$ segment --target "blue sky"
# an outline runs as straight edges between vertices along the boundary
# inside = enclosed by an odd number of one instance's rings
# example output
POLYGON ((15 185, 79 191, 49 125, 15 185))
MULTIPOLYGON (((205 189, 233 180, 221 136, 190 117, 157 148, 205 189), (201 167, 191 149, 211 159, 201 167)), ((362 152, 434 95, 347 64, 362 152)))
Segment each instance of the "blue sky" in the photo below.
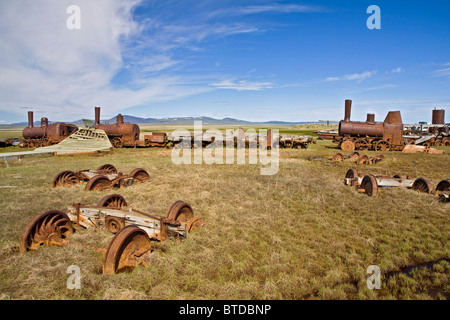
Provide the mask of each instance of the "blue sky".
POLYGON ((17 0, 0 2, 0 124, 26 120, 26 111, 34 110, 36 119, 46 115, 51 121, 67 121, 82 118, 93 118, 94 106, 102 106, 102 117, 111 117, 119 113, 143 117, 209 116, 216 118, 230 117, 254 121, 309 121, 342 119, 345 99, 353 99, 352 120, 365 120, 365 113, 375 113, 377 121, 382 121, 389 110, 401 110, 404 123, 431 121, 431 111, 434 107, 447 109, 446 122, 450 122, 450 1, 306 1, 144 0, 50 1, 17 0), (381 30, 369 30, 365 24, 370 15, 366 11, 371 4, 381 8, 381 30), (78 5, 81 13, 79 30, 67 30, 66 21, 70 16, 65 10, 72 4, 78 5))

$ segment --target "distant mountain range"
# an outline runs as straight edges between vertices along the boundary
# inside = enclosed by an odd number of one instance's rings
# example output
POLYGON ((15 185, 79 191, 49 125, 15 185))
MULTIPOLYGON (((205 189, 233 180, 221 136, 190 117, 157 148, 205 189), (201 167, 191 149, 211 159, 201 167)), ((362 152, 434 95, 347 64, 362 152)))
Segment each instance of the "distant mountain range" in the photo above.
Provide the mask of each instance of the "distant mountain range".
MULTIPOLYGON (((144 118, 126 115, 123 114, 124 122, 139 124, 193 124, 194 121, 202 121, 203 124, 232 125, 246 125, 259 124, 282 125, 298 125, 302 124, 319 123, 317 122, 293 122, 277 121, 255 122, 248 121, 231 118, 217 119, 209 117, 184 117, 162 118, 158 119, 154 118, 144 118)), ((107 120, 102 119, 101 123, 116 123, 116 117, 112 118, 107 120)), ((83 125, 83 120, 80 119, 75 121, 67 122, 77 125, 83 125)), ((10 125, 18 125, 27 126, 29 122, 22 122, 18 123, 13 123, 10 125)), ((40 121, 35 121, 34 124, 36 126, 40 126, 40 121)))

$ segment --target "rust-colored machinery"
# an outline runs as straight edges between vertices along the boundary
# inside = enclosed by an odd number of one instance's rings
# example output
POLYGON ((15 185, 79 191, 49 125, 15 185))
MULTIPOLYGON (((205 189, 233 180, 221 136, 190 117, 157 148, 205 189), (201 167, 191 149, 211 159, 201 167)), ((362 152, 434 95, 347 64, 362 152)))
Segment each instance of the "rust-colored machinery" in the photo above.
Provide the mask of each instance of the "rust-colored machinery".
POLYGON ((375 122, 375 114, 367 114, 367 119, 365 122, 359 121, 351 121, 350 118, 352 100, 345 100, 345 119, 339 122, 339 138, 338 142, 341 149, 345 151, 364 150, 386 151, 391 150, 402 150, 404 146, 403 133, 403 125, 400 111, 390 111, 383 122, 375 122))
POLYGON ((139 140, 140 134, 140 129, 137 124, 125 123, 122 114, 117 115, 116 119, 116 123, 110 124, 100 124, 100 107, 95 107, 95 122, 94 124, 96 129, 100 129, 105 131, 110 140, 112 145, 116 148, 128 147, 132 146, 132 147, 136 146, 136 142, 139 140))
POLYGON ((369 196, 377 196, 382 189, 394 187, 402 187, 414 190, 421 193, 434 194, 439 197, 439 201, 444 202, 448 202, 450 199, 450 179, 447 179, 440 181, 434 190, 428 179, 421 177, 414 180, 409 177, 403 178, 398 175, 390 176, 374 175, 372 174, 364 175, 358 172, 354 167, 348 170, 344 179, 344 184, 346 185, 355 187, 358 192, 367 194, 369 196))
POLYGON ((112 274, 130 271, 139 265, 146 266, 150 263, 151 256, 154 250, 151 241, 162 241, 170 236, 179 239, 185 239, 191 231, 203 227, 204 221, 194 216, 193 209, 188 203, 181 201, 176 201, 170 208, 166 217, 157 216, 128 207, 126 200, 119 194, 106 195, 97 205, 84 205, 77 202, 71 206, 67 214, 58 210, 45 211, 37 215, 28 222, 21 234, 19 240, 19 252, 24 253, 37 250, 43 246, 62 246, 70 244, 82 244, 68 239, 70 235, 79 229, 101 228, 106 229, 115 235, 112 239, 108 248, 93 248, 96 252, 101 252, 105 256, 102 269, 104 274, 112 274))
POLYGON ((135 183, 142 183, 148 181, 150 177, 147 171, 141 168, 136 168, 128 175, 118 171, 112 164, 105 164, 94 170, 83 170, 76 172, 66 170, 59 173, 52 179, 52 187, 70 187, 83 181, 87 182, 85 189, 87 191, 101 191, 116 188, 120 188, 129 186, 135 183))
POLYGON ((24 138, 19 145, 21 147, 41 147, 56 144, 60 142, 78 130, 78 127, 72 124, 64 123, 59 123, 49 124, 48 118, 41 118, 41 127, 34 127, 33 120, 33 112, 29 110, 28 115, 28 127, 22 131, 22 135, 24 138))

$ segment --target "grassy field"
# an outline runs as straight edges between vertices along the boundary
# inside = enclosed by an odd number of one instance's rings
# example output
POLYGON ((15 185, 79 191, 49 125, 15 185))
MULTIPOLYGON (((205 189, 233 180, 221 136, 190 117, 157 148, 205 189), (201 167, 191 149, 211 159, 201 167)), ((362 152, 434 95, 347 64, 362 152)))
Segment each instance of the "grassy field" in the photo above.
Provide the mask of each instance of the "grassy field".
MULTIPOLYGON (((176 165, 171 162, 171 149, 117 149, 109 154, 26 158, 21 161, 9 160, 9 169, 0 161, 0 299, 450 299, 450 236, 449 203, 440 203, 433 195, 419 194, 407 189, 393 188, 384 190, 376 197, 368 197, 342 184, 346 171, 353 166, 363 173, 425 177, 435 186, 443 179, 450 178, 450 147, 439 147, 446 151, 444 155, 406 154, 399 152, 385 152, 385 160, 374 165, 353 165, 347 162, 334 163, 329 160, 338 151, 330 141, 319 141, 305 150, 280 150, 280 164, 278 174, 271 176, 260 176, 260 165, 176 165), (96 204, 103 196, 113 192, 85 192, 82 184, 71 188, 52 188, 49 183, 58 172, 65 170, 93 169, 109 162, 125 174, 140 166, 151 174, 151 182, 117 190, 133 207, 156 215, 165 216, 171 204, 177 200, 183 200, 191 204, 195 214, 205 220, 206 225, 184 241, 167 240, 161 243, 154 242, 157 253, 149 267, 138 267, 130 273, 104 276, 101 272, 103 255, 85 246, 71 244, 61 248, 51 247, 25 254, 18 253, 18 238, 26 223, 39 212, 53 209, 64 210, 74 202, 96 204), (67 290, 67 269, 72 264, 81 268, 81 290, 67 290), (367 268, 371 265, 379 266, 382 273, 380 290, 367 289, 367 268), (404 268, 414 265, 427 266, 410 272, 404 268)), ((70 239, 93 247, 106 248, 113 236, 103 229, 78 230, 70 239)), ((309 127, 282 128, 280 132, 297 134, 313 130, 309 127)))

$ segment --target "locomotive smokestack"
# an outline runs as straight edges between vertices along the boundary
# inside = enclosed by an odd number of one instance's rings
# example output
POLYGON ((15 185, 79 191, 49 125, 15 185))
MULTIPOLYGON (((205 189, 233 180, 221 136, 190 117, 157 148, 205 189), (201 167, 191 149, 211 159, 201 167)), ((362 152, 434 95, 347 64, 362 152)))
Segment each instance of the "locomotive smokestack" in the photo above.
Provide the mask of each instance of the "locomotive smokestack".
POLYGON ((29 111, 28 114, 28 127, 32 128, 33 126, 33 111, 29 111))
POLYGON ((95 125, 99 125, 100 123, 100 107, 95 107, 95 125))
POLYGON ((443 109, 439 110, 435 109, 433 110, 432 111, 432 124, 445 124, 445 110, 443 109))
POLYGON ((47 127, 48 125, 48 118, 44 117, 42 118, 41 119, 41 127, 47 127))
POLYGON ((367 118, 366 122, 370 124, 375 123, 375 115, 373 114, 367 114, 367 118))
POLYGON ((123 115, 119 114, 118 114, 116 119, 117 124, 123 124, 124 122, 124 120, 123 115))
POLYGON ((345 112, 344 121, 348 122, 349 121, 350 121, 351 110, 352 100, 346 100, 345 103, 345 112))

